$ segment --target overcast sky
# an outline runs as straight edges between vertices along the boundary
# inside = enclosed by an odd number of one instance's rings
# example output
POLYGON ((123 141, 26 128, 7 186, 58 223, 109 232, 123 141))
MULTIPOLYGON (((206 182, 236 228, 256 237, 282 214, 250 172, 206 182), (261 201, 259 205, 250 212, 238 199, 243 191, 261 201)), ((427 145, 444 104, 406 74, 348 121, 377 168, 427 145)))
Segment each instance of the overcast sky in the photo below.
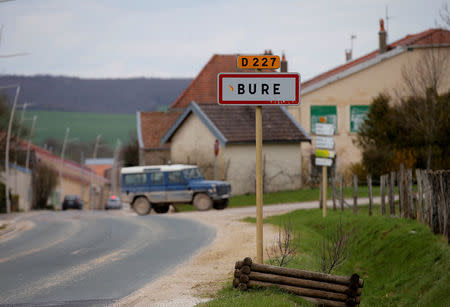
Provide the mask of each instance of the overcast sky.
POLYGON ((299 72, 305 80, 345 62, 345 49, 350 47, 350 35, 355 34, 353 53, 355 59, 377 48, 378 42, 379 18, 385 18, 386 4, 392 17, 388 25, 389 42, 395 41, 407 35, 420 32, 436 26, 440 10, 449 0, 270 0, 249 1, 241 0, 219 1, 215 0, 165 1, 128 0, 19 0, 4 2, 0 1, 0 22, 3 26, 3 33, 0 45, 0 55, 28 52, 26 56, 10 58, 0 58, 0 74, 44 74, 76 76, 94 78, 139 77, 195 77, 213 54, 250 53, 261 53, 267 48, 280 55, 283 50, 289 63, 289 71, 299 72))

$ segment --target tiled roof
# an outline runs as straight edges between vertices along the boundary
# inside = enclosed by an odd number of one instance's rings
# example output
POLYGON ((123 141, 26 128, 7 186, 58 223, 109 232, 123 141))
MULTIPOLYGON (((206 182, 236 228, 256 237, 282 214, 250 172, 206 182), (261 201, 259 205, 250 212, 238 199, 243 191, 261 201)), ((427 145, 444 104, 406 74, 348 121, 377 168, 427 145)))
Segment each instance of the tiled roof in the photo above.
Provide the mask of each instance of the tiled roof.
MULTIPOLYGON (((190 84, 180 95, 171 106, 171 108, 185 108, 193 101, 199 104, 217 104, 217 74, 224 72, 254 72, 254 70, 240 69, 237 68, 237 54, 223 55, 215 54, 204 67, 197 76, 190 84)), ((270 70, 261 70, 265 72, 270 70)))
MULTIPOLYGON (((224 146, 231 143, 255 143, 255 108, 250 106, 240 106, 226 107, 215 104, 198 104, 192 102, 164 135, 161 140, 162 144, 169 142, 173 136, 190 114, 195 114, 219 141, 224 146)), ((305 141, 310 141, 310 137, 306 131, 295 121, 286 109, 278 106, 269 107, 263 108, 263 141, 277 143, 297 143, 305 141)))
MULTIPOLYGON (((160 139, 173 124, 180 115, 181 111, 171 110, 167 112, 140 112, 140 119, 142 138, 144 148, 160 148, 160 139)), ((168 147, 167 143, 164 147, 168 147)))
MULTIPOLYGON (((442 29, 431 29, 417 34, 409 35, 399 40, 388 45, 388 51, 398 46, 420 46, 436 44, 450 44, 450 31, 442 29)), ((313 78, 301 84, 302 89, 304 90, 308 87, 318 82, 345 71, 355 66, 370 60, 374 58, 380 54, 378 49, 366 55, 354 60, 332 69, 313 78)))
MULTIPOLYGON (((198 105, 201 109, 228 141, 228 143, 240 143, 255 142, 255 108, 248 106, 240 106, 226 107, 215 104, 202 104, 198 105)), ((300 131, 294 123, 280 107, 270 107, 262 108, 263 121, 263 142, 294 142, 309 141, 308 137, 300 131)))

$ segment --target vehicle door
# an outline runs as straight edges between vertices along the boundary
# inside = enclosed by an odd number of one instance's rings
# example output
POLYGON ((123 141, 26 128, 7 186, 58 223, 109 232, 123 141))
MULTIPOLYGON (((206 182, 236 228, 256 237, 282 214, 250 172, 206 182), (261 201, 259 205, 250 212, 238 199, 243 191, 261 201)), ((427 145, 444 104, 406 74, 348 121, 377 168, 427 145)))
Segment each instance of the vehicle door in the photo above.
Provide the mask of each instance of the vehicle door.
POLYGON ((189 188, 187 183, 183 176, 181 171, 166 172, 166 179, 167 201, 170 202, 191 202, 192 198, 193 191, 189 188))
POLYGON ((132 174, 124 174, 122 180, 122 201, 130 203, 135 195, 141 195, 145 194, 148 190, 148 178, 146 173, 136 173, 132 174))
POLYGON ((164 173, 160 171, 153 171, 148 173, 150 183, 149 187, 149 191, 148 195, 147 195, 151 203, 162 203, 167 201, 167 194, 165 182, 164 177, 164 173))

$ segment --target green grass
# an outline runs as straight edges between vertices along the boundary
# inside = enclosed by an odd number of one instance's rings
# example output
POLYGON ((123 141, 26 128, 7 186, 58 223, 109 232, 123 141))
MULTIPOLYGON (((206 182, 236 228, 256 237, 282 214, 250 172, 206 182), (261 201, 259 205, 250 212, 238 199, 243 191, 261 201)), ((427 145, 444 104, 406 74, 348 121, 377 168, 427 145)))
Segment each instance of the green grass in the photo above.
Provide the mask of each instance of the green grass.
MULTIPOLYGON (((350 210, 343 212, 329 210, 327 218, 323 220, 320 210, 299 210, 285 215, 270 217, 264 221, 280 226, 289 221, 300 235, 294 240, 299 252, 296 257, 289 265, 291 267, 315 271, 319 268, 318 243, 333 232, 340 218, 346 229, 355 229, 350 256, 333 274, 348 276, 356 272, 366 281, 363 289, 361 306, 450 306, 450 247, 442 236, 434 235, 427 226, 421 225, 417 221, 379 216, 379 208, 374 209, 375 215, 369 218, 367 207, 362 207, 357 215, 353 215, 350 210)), ((216 299, 206 304, 206 306, 226 306, 228 301, 231 305, 248 306, 279 306, 276 300, 272 301, 271 297, 275 295, 281 295, 285 306, 295 306, 299 303, 289 295, 260 290, 243 293, 231 289, 230 281, 223 290, 218 294, 216 299), (247 298, 255 303, 247 305, 247 298)))
MULTIPOLYGON (((311 189, 304 189, 284 191, 264 194, 263 199, 265 205, 276 204, 300 202, 313 201, 319 200, 320 188, 313 188, 311 189)), ((243 195, 235 195, 230 199, 229 208, 251 206, 255 206, 256 200, 255 194, 247 194, 243 195)), ((194 211, 194 206, 187 204, 182 205, 176 205, 179 212, 187 211, 194 211)), ((358 197, 368 197, 368 186, 363 186, 358 188, 358 197)), ((344 198, 349 198, 353 197, 353 188, 347 186, 344 190, 344 198)), ((380 191, 379 187, 373 187, 373 196, 380 196, 380 191)), ((328 189, 328 199, 331 199, 331 189, 328 189)))
MULTIPOLYGON (((44 140, 50 137, 63 141, 67 126, 70 128, 70 138, 77 138, 82 142, 88 143, 93 142, 98 134, 102 134, 102 140, 114 149, 117 139, 121 140, 122 144, 127 142, 129 138, 129 131, 136 131, 136 114, 113 114, 91 113, 71 112, 28 110, 25 116, 27 118, 31 118, 36 114, 38 117, 36 123, 33 143, 43 145, 44 140)), ((31 128, 32 121, 27 120, 23 123, 29 128, 31 128)))

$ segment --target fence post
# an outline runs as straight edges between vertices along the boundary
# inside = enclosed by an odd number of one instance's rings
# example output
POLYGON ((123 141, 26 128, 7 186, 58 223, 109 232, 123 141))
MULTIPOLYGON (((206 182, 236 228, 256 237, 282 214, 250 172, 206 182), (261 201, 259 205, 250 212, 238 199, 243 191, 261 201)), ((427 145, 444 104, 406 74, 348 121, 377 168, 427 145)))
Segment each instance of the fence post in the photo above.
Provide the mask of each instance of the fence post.
POLYGON ((389 189, 389 196, 390 214, 391 216, 395 216, 395 199, 394 195, 395 187, 395 176, 396 178, 395 172, 391 172, 390 176, 389 189))
POLYGON ((381 214, 384 216, 386 214, 385 201, 385 183, 386 175, 382 175, 381 177, 380 175, 380 185, 381 203, 381 214))
POLYGON ((358 190, 358 178, 356 174, 354 175, 353 176, 354 191, 353 206, 353 213, 356 214, 357 212, 357 208, 358 190))
POLYGON ((372 179, 370 174, 368 175, 367 176, 367 180, 369 196, 369 216, 372 216, 373 214, 373 202, 372 185, 372 179))
POLYGON ((340 182, 340 203, 341 211, 344 211, 344 204, 343 187, 343 174, 341 173, 339 178, 340 182))
POLYGON ((417 205, 418 220, 423 224, 423 213, 424 215, 423 208, 423 188, 422 184, 423 184, 421 177, 421 171, 418 169, 415 170, 416 176, 418 190, 417 205))
POLYGON ((323 187, 322 180, 323 176, 322 178, 322 172, 320 172, 321 174, 319 178, 320 178, 319 185, 319 208, 322 209, 322 193, 323 195, 322 191, 323 187))
POLYGON ((413 181, 412 174, 412 169, 408 169, 406 174, 407 181, 406 179, 407 187, 406 185, 407 203, 407 209, 409 213, 409 217, 413 219, 417 219, 417 207, 414 201, 413 186, 412 179, 413 181))
POLYGON ((397 183, 399 194, 399 213, 400 217, 404 217, 406 212, 405 212, 404 208, 405 208, 404 202, 405 204, 404 189, 404 179, 405 175, 404 170, 404 165, 402 164, 400 164, 400 170, 398 174, 397 173, 398 178, 397 183))

